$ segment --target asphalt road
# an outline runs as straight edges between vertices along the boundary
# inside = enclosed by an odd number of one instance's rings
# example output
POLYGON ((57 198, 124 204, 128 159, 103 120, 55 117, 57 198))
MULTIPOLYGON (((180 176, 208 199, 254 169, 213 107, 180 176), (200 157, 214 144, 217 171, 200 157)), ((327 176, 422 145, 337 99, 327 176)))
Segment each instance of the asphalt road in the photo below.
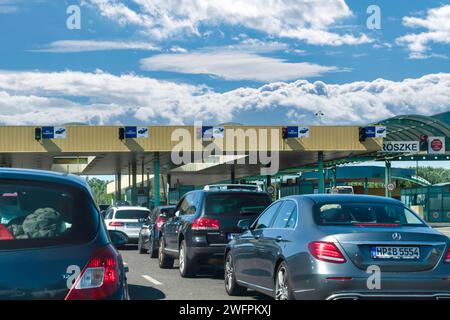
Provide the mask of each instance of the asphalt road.
POLYGON ((210 267, 202 268, 201 273, 196 278, 186 279, 180 277, 178 269, 178 261, 175 261, 174 269, 161 269, 159 268, 157 259, 151 259, 148 254, 139 254, 136 246, 128 246, 120 251, 124 260, 129 265, 128 282, 131 299, 146 300, 160 300, 162 299, 175 300, 256 300, 267 299, 266 297, 253 291, 248 291, 247 295, 240 297, 229 297, 226 293, 224 288, 223 271, 219 269, 210 267))
MULTIPOLYGON (((139 254, 137 250, 137 246, 128 246, 120 250, 124 260, 129 265, 128 282, 131 299, 146 300, 161 300, 165 299, 172 300, 260 300, 269 299, 265 296, 253 291, 248 291, 247 295, 240 297, 231 297, 227 295, 224 288, 223 269, 211 267, 204 267, 196 278, 186 279, 180 277, 178 269, 178 260, 175 261, 174 268, 170 269, 161 269, 159 268, 157 259, 151 259, 148 254, 139 254)), ((450 228, 436 228, 441 232, 450 236, 450 228)))

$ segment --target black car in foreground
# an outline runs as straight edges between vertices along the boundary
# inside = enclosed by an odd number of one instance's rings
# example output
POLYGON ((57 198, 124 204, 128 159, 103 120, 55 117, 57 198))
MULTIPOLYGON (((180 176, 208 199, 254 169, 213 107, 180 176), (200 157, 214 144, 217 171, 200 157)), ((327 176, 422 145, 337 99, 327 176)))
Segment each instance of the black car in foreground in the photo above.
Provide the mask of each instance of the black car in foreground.
POLYGON ((249 190, 245 188, 241 189, 234 185, 233 188, 208 188, 187 193, 179 202, 175 210, 175 215, 163 224, 161 230, 158 256, 160 268, 168 268, 173 267, 174 259, 179 258, 179 269, 182 277, 191 277, 196 275, 199 265, 206 263, 223 263, 226 244, 236 235, 242 232, 238 227, 238 221, 244 219, 254 220, 270 204, 271 200, 268 194, 264 192, 249 190))
POLYGON ((148 252, 151 258, 156 258, 158 254, 159 238, 160 229, 165 222, 170 218, 174 216, 174 212, 175 206, 171 205, 165 206, 159 206, 153 209, 151 213, 141 228, 139 235, 138 244, 138 250, 141 255, 148 252))
POLYGON ((120 245, 127 242, 126 236, 116 232, 108 233, 86 182, 78 177, 42 171, 7 169, 0 169, 0 300, 9 299, 58 299, 62 300, 129 299, 124 263, 120 255, 113 245, 120 245))

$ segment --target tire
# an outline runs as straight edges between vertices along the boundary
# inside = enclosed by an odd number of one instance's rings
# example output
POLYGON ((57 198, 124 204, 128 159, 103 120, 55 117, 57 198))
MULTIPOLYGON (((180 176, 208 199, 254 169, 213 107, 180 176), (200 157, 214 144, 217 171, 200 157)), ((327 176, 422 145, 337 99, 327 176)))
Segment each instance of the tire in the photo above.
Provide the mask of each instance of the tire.
POLYGON ((172 268, 173 268, 174 260, 174 258, 167 255, 164 251, 164 241, 162 237, 161 236, 159 246, 158 257, 159 267, 163 269, 172 268))
POLYGON ((139 254, 145 254, 146 252, 146 248, 145 250, 142 246, 142 242, 141 237, 139 237, 138 244, 138 250, 139 254))
POLYGON ((283 261, 279 266, 275 275, 275 300, 295 300, 291 284, 289 277, 288 269, 286 263, 283 261))
POLYGON ((232 257, 231 252, 228 252, 225 259, 224 274, 224 279, 225 289, 228 295, 231 296, 239 296, 243 295, 247 292, 247 288, 241 286, 237 283, 234 270, 235 270, 234 266, 234 262, 232 257))
POLYGON ((154 248, 155 246, 155 242, 153 238, 154 237, 150 237, 149 242, 149 247, 148 251, 150 258, 157 258, 158 256, 158 250, 154 248))
POLYGON ((182 240, 179 250, 179 269, 181 277, 186 278, 190 278, 195 276, 196 274, 196 269, 197 269, 193 262, 188 258, 186 241, 182 240))

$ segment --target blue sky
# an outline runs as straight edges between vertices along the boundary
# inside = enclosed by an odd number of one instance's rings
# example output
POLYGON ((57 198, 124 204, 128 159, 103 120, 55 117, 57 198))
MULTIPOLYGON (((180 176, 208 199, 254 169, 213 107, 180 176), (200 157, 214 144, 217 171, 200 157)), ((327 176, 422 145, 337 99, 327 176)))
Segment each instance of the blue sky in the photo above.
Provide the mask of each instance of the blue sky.
POLYGON ((104 0, 63 1, 57 0, 0 0, 0 124, 59 124, 76 121, 98 124, 120 123, 131 124, 191 124, 196 119, 212 124, 231 121, 247 124, 315 124, 354 124, 371 123, 399 114, 434 114, 450 110, 450 5, 449 1, 323 0, 311 1, 295 0, 232 0, 228 1, 104 0), (81 13, 81 30, 69 30, 65 24, 69 16, 66 11, 69 5, 78 5, 81 13), (378 5, 381 15, 381 29, 369 29, 365 23, 370 15, 366 11, 369 5, 378 5), (319 110, 325 115, 320 118, 314 116, 319 110))

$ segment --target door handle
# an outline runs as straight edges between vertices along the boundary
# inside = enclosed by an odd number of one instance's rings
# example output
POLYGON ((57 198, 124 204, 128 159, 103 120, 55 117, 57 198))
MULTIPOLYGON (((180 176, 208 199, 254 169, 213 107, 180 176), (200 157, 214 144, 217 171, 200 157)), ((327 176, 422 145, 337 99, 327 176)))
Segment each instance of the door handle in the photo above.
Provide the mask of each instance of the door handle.
POLYGON ((276 242, 282 242, 283 241, 283 237, 282 236, 278 236, 277 238, 276 236, 276 242))
POLYGON ((256 239, 260 239, 261 237, 261 235, 259 234, 255 234, 254 237, 256 239))

